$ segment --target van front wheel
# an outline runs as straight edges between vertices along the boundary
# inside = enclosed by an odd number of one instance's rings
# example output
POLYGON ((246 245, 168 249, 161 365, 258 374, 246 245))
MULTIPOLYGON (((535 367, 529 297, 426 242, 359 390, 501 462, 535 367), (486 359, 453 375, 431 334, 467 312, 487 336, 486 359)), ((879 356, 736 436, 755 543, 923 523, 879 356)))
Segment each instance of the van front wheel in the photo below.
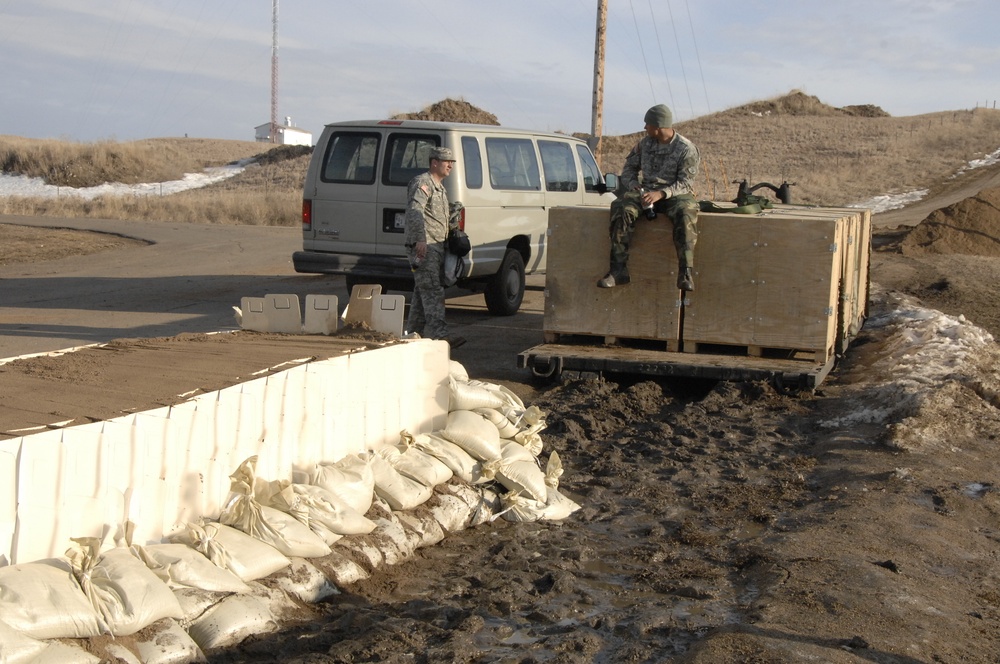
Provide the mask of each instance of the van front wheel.
POLYGON ((493 315, 500 316, 507 316, 514 315, 518 310, 523 300, 525 285, 524 261, 520 253, 514 249, 507 249, 499 270, 488 282, 484 294, 488 311, 493 315))

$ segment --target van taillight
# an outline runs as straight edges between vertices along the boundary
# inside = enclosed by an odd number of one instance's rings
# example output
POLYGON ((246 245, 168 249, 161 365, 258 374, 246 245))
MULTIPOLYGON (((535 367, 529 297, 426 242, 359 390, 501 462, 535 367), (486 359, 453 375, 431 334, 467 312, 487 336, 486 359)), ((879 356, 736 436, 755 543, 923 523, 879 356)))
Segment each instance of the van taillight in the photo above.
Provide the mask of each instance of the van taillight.
POLYGON ((458 228, 464 231, 466 216, 466 211, 464 207, 462 208, 459 213, 458 228))
POLYGON ((312 201, 308 199, 304 199, 302 205, 302 230, 307 232, 312 230, 312 201))

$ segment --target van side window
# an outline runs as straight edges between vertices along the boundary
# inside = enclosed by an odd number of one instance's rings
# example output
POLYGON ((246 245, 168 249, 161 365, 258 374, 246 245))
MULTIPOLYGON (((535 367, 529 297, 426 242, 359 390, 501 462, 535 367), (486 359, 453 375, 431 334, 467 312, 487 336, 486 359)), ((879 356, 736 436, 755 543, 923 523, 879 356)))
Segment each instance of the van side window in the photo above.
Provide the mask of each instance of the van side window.
POLYGON ((585 188, 586 192, 597 192, 597 185, 604 181, 599 168, 590 150, 586 146, 580 145, 576 146, 577 151, 583 171, 585 188))
POLYGON ((490 175, 490 183, 494 189, 541 190, 539 170, 533 144, 530 139, 501 138, 486 138, 486 149, 490 175))
POLYGON ((327 182, 355 184, 373 184, 375 179, 375 166, 379 143, 379 133, 337 132, 330 140, 324 162, 322 173, 322 181, 327 182))
POLYGON ((569 144, 555 141, 539 140, 538 144, 545 176, 545 182, 546 190, 551 191, 572 192, 578 190, 578 180, 574 158, 569 144))
POLYGON ((478 140, 472 136, 463 136, 461 140, 463 156, 463 162, 467 188, 474 189, 480 189, 483 185, 483 177, 482 158, 478 140))
POLYGON ((391 134, 388 139, 382 178, 383 184, 405 186, 415 177, 428 170, 430 161, 430 153, 432 149, 440 145, 440 137, 426 134, 415 135, 399 134, 391 134))

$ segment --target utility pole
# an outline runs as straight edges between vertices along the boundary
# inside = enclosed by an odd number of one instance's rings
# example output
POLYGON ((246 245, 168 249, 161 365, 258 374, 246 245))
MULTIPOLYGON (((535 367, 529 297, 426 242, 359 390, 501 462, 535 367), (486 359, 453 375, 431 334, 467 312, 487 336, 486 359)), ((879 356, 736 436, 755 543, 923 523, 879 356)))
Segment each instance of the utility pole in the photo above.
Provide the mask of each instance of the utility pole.
POLYGON ((593 97, 591 134, 590 146, 595 155, 599 166, 603 168, 602 162, 603 158, 602 142, 603 126, 603 104, 604 66, 606 43, 607 0, 598 0, 597 23, 596 28, 593 97))
POLYGON ((277 121, 278 95, 278 40, 277 36, 278 18, 278 8, 279 0, 272 0, 272 45, 271 68, 271 88, 270 111, 270 138, 272 143, 278 143, 278 125, 277 121))

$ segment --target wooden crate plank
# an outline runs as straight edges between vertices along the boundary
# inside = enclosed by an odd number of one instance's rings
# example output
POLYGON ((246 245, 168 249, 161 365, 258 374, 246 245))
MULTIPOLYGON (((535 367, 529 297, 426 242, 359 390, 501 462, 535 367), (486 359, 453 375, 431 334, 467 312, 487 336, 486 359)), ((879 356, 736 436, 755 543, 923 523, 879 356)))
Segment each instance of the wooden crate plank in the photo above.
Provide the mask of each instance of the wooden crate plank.
POLYGON ((680 292, 676 287, 676 254, 672 240, 671 226, 661 215, 656 222, 640 222, 633 238, 629 267, 632 282, 628 285, 611 289, 598 288, 595 283, 607 273, 610 247, 608 210, 603 209, 568 207, 551 209, 549 217, 545 304, 543 327, 545 333, 574 334, 674 341, 678 340, 680 313, 680 292))
POLYGON ((780 219, 770 217, 761 221, 761 237, 757 307, 753 343, 763 346, 825 351, 832 348, 836 332, 836 311, 842 265, 842 220, 812 218, 780 219))
POLYGON ((695 291, 688 293, 684 304, 683 339, 687 348, 687 342, 744 345, 751 344, 757 305, 758 258, 760 235, 760 222, 756 216, 716 213, 701 213, 698 220, 699 237, 695 250, 695 291))

